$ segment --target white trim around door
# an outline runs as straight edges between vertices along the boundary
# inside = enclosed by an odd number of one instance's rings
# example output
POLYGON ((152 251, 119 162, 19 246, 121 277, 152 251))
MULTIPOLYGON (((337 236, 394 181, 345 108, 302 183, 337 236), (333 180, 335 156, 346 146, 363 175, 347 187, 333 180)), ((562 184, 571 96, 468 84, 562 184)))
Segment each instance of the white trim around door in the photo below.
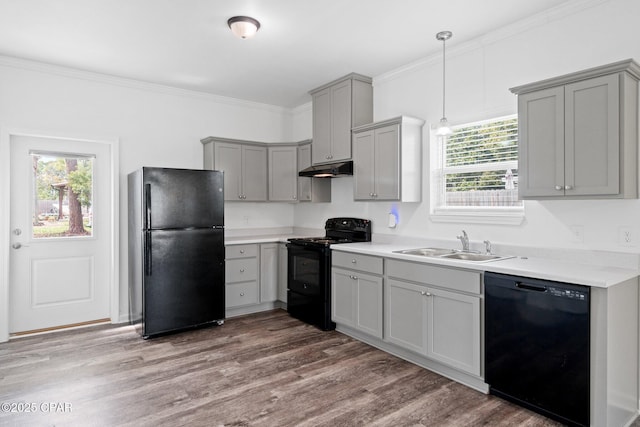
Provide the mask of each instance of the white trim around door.
POLYGON ((111 178, 110 187, 111 209, 110 215, 111 221, 109 281, 110 293, 110 318, 112 323, 119 323, 119 257, 118 253, 119 241, 119 142, 118 138, 87 137, 83 136, 63 134, 56 132, 48 132, 5 128, 0 125, 0 242, 3 242, 0 246, 0 342, 6 342, 9 338, 9 301, 10 231, 10 141, 12 136, 27 136, 58 139, 85 141, 96 143, 107 144, 110 150, 110 168, 111 178))

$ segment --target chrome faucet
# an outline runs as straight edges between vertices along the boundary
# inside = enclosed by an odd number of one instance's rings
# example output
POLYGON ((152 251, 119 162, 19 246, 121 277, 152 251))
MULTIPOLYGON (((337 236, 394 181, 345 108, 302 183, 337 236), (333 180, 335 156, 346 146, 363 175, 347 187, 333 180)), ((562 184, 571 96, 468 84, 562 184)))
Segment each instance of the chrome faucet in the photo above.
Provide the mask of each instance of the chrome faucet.
POLYGON ((465 230, 462 230, 462 235, 457 236, 457 240, 458 238, 461 242, 462 244, 462 250, 468 252, 469 250, 469 239, 467 234, 465 230))
POLYGON ((488 240, 484 240, 485 247, 485 251, 487 255, 491 254, 492 249, 491 242, 488 240))

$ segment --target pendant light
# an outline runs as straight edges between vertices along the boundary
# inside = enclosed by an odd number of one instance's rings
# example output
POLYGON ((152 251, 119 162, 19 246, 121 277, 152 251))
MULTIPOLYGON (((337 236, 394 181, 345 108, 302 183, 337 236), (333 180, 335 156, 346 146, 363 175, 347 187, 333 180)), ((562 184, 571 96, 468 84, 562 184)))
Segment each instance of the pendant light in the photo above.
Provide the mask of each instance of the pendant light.
POLYGON ((446 41, 452 37, 452 32, 448 31, 441 31, 436 34, 436 39, 443 42, 443 64, 442 69, 443 69, 442 102, 442 116, 436 130, 436 134, 439 136, 447 136, 453 133, 445 115, 445 51, 445 47, 446 41))
POLYGON ((260 27, 260 23, 256 19, 246 16, 234 16, 228 20, 228 25, 234 35, 243 39, 249 38, 255 35, 260 27))

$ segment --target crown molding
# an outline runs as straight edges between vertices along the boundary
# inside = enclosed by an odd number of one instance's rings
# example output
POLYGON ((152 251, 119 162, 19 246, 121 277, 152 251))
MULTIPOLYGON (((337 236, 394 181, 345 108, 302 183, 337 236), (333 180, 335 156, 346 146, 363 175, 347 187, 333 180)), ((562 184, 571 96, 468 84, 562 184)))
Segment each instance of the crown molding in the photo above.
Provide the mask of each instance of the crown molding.
MULTIPOLYGON (((545 24, 562 19, 612 0, 574 0, 563 4, 515 22, 499 29, 491 31, 464 43, 452 46, 447 46, 447 57, 454 57, 483 48, 483 47, 514 36, 545 24)), ((442 60, 441 53, 439 52, 420 59, 403 66, 382 74, 373 78, 373 86, 388 82, 401 77, 407 73, 415 72, 431 65, 439 64, 442 60)))
POLYGON ((226 105, 262 110, 284 114, 290 114, 291 109, 284 107, 250 101, 203 92, 132 79, 67 67, 60 66, 47 63, 8 56, 0 55, 0 66, 9 67, 48 74, 61 76, 69 78, 80 79, 104 84, 136 89, 175 96, 188 97, 226 105))

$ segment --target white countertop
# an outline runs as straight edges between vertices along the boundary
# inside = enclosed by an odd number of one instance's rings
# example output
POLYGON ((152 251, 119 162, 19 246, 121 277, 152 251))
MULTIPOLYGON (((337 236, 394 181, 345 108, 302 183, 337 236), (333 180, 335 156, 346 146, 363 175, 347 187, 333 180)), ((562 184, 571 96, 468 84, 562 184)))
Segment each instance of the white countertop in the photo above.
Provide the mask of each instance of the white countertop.
POLYGON ((501 260, 486 262, 476 262, 394 253, 395 251, 419 247, 398 243, 388 243, 370 242, 333 245, 331 249, 338 251, 364 254, 408 261, 419 262, 478 271, 487 271, 584 285, 594 287, 607 288, 640 276, 639 269, 615 267, 535 257, 517 257, 501 260))

